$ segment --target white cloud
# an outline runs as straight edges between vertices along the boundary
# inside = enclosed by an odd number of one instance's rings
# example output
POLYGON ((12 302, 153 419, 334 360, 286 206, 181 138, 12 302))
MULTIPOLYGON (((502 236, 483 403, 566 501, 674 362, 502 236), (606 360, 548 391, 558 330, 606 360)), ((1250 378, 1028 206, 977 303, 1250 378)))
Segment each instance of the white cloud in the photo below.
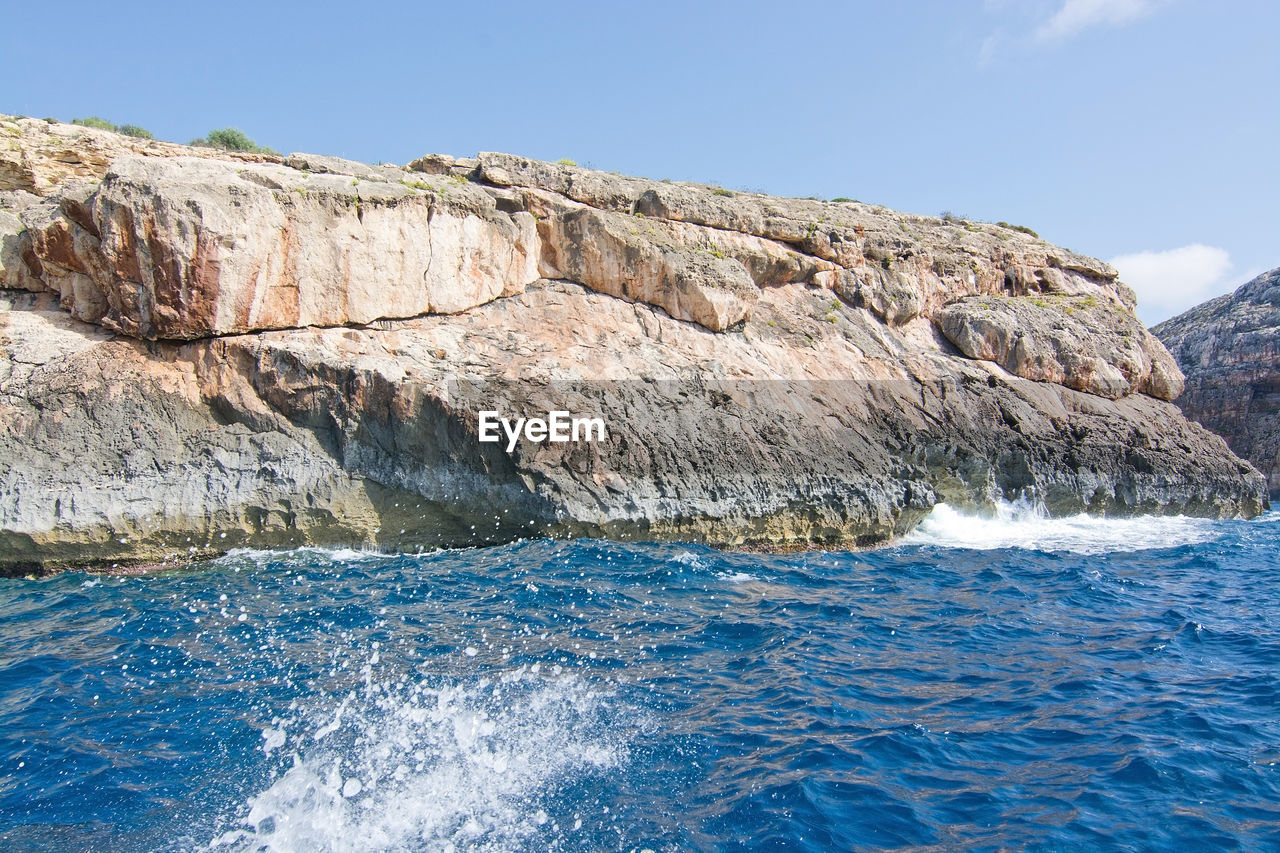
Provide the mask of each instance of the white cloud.
POLYGON ((1134 289, 1138 297, 1138 316, 1148 325, 1162 321, 1211 298, 1233 290, 1237 283, 1231 276, 1232 264, 1228 252, 1220 248, 1198 244, 1190 245, 1161 252, 1145 251, 1118 256, 1109 261, 1120 271, 1120 279, 1134 289))
POLYGON ((1036 38, 1041 41, 1053 41, 1068 38, 1093 26, 1116 26, 1125 24, 1151 13, 1162 0, 1064 0, 1062 7, 1047 21, 1036 30, 1036 38))
POLYGON ((979 68, 984 68, 990 65, 995 56, 1000 43, 1000 37, 999 33, 993 33, 984 40, 979 51, 977 62, 979 68))

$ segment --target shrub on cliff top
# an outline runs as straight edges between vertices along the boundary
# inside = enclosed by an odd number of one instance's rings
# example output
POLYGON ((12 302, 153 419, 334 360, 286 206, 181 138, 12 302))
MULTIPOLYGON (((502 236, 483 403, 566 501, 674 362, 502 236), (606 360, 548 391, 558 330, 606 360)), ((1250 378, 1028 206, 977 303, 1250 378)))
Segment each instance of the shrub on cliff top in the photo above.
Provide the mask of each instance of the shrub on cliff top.
POLYGON ((153 134, 144 128, 131 124, 123 124, 116 127, 117 132, 131 137, 145 139, 154 139, 153 134))
POLYGON ((997 223, 998 226, 1029 235, 1038 239, 1039 237, 1038 233, 1026 226, 1013 224, 1003 221, 997 223))
POLYGON ((190 145, 200 147, 207 147, 230 151, 254 153, 276 154, 274 150, 267 147, 258 145, 242 131, 234 128, 225 128, 211 131, 206 137, 193 140, 190 145))
POLYGON ((106 130, 115 131, 116 127, 113 123, 96 116, 90 116, 85 118, 73 118, 72 124, 87 127, 106 130))
POLYGON ((85 118, 73 118, 72 124, 87 127, 111 131, 136 138, 147 139, 154 139, 153 135, 144 128, 131 124, 118 125, 96 116, 90 116, 85 118))

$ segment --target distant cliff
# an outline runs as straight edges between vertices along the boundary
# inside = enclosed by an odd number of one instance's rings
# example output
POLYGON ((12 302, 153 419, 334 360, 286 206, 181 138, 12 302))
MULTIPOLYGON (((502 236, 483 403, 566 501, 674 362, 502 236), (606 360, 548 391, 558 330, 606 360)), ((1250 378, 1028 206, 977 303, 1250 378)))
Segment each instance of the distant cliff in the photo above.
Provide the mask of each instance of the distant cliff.
POLYGON ((1186 375, 1186 390, 1176 402, 1186 415, 1224 437, 1235 452, 1252 463, 1266 476, 1272 496, 1280 495, 1280 267, 1258 276, 1228 295, 1213 299, 1151 329, 1164 342, 1186 375))
POLYGON ((907 531, 939 501, 972 506, 1025 495, 1055 512, 1256 514, 1267 502, 1262 478, 1172 405, 1183 379, 1168 351, 1133 316, 1134 296, 1108 265, 1003 226, 903 214, 870 204, 777 198, 701 185, 647 180, 501 154, 424 156, 405 167, 372 166, 315 155, 233 155, 40 121, 0 119, 0 299, 0 566, 158 560, 246 545, 354 544, 405 549, 488 542, 539 534, 692 539, 733 546, 794 547, 881 542, 907 531), (528 433, 513 446, 479 441, 481 410, 531 417, 555 411, 598 416, 609 425, 605 442, 555 444, 528 433))

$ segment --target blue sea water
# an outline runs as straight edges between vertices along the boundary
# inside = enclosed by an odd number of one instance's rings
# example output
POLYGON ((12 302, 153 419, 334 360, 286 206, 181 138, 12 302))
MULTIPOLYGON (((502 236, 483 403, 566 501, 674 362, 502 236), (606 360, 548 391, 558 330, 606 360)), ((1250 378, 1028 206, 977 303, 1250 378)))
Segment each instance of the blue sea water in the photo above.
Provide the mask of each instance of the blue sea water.
POLYGON ((1008 507, 997 519, 969 519, 942 506, 907 542, 873 551, 760 556, 681 545, 530 541, 499 547, 396 557, 349 551, 239 552, 189 569, 127 578, 76 573, 0 583, 0 848, 19 850, 418 850, 1279 849, 1280 837, 1280 513, 1252 521, 1044 519, 1008 507))

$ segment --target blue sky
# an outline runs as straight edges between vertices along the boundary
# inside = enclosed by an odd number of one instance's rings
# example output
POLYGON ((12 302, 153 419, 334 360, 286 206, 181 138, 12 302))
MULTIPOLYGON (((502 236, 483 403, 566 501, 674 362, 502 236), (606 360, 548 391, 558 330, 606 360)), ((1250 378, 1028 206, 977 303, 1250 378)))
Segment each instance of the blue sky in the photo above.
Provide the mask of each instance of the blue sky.
POLYGON ((651 177, 702 181, 784 195, 846 196, 927 215, 942 211, 1028 225, 1053 242, 1119 263, 1124 279, 1140 291, 1140 317, 1155 322, 1280 264, 1280 3, 1268 0, 951 0, 947 2, 601 2, 292 4, 78 3, 20 4, 7 13, 0 48, 10 72, 0 80, 0 112, 66 119, 91 114, 144 126, 160 137, 181 142, 230 125, 279 150, 330 153, 362 160, 402 163, 429 151, 463 155, 500 150, 651 177))

